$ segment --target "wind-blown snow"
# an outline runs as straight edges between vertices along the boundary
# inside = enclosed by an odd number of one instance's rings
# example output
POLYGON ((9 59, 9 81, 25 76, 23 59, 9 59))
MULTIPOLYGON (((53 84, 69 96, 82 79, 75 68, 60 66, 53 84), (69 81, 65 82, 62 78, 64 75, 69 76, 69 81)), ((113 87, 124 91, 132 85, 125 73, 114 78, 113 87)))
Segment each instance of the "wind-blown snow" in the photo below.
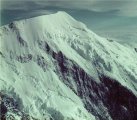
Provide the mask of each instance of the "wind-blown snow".
POLYGON ((70 16, 64 12, 59 12, 55 14, 46 15, 14 22, 13 24, 7 25, 0 28, 0 37, 1 35, 0 44, 0 54, 1 52, 0 61, 0 67, 3 69, 0 69, 0 89, 7 92, 13 90, 22 100, 24 107, 24 111, 26 111, 31 115, 37 118, 42 118, 46 108, 53 108, 61 113, 66 118, 72 118, 76 120, 93 120, 96 118, 87 112, 80 98, 68 87, 64 84, 58 74, 55 72, 56 68, 53 58, 39 47, 39 42, 46 42, 54 52, 61 52, 69 59, 73 61, 79 65, 85 72, 95 80, 95 82, 100 83, 99 76, 101 75, 105 75, 116 80, 121 84, 126 87, 130 90, 137 96, 137 53, 133 50, 122 45, 114 41, 104 38, 100 37, 91 31, 82 23, 77 21, 70 16), (38 56, 42 56, 45 63, 41 65, 37 64, 38 56), (20 61, 20 56, 24 56, 23 59, 25 62, 20 61))

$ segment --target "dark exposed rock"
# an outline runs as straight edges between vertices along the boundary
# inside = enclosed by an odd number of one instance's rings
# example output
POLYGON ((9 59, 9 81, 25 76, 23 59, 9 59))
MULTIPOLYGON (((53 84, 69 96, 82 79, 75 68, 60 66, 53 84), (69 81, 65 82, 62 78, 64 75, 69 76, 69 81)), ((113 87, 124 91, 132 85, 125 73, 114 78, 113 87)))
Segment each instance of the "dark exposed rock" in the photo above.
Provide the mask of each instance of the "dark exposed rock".
POLYGON ((17 61, 21 62, 22 63, 26 63, 30 61, 30 59, 31 61, 33 56, 30 54, 26 54, 28 55, 24 55, 20 56, 22 55, 18 56, 17 57, 17 61))
POLYGON ((39 39, 38 44, 40 48, 41 49, 49 53, 51 49, 50 50, 50 46, 45 42, 47 41, 40 41, 39 39))
POLYGON ((46 61, 43 56, 37 55, 37 64, 45 71, 47 66, 46 61))
POLYGON ((67 68, 65 62, 64 56, 61 51, 57 53, 55 59, 57 60, 59 68, 60 68, 60 70, 62 73, 67 72, 67 68))
POLYGON ((103 84, 104 82, 104 86, 108 88, 108 90, 107 91, 103 91, 106 93, 102 96, 102 100, 107 107, 111 116, 112 116, 113 120, 136 120, 137 118, 137 97, 129 90, 125 87, 123 86, 119 83, 117 81, 105 76, 102 76, 101 78, 103 84))
POLYGON ((136 52, 137 52, 137 48, 134 48, 136 52))
MULTIPOLYGON (((1 96, 2 100, 1 109, 0 114, 1 112, 1 118, 2 120, 6 120, 7 118, 7 116, 8 112, 11 112, 16 114, 17 115, 20 113, 18 112, 22 110, 22 106, 23 106, 22 102, 18 95, 17 95, 13 92, 12 92, 9 94, 13 96, 12 97, 5 93, 1 92, 2 93, 1 96)), ((8 117, 13 118, 13 116, 8 116, 8 117)))
POLYGON ((16 27, 14 23, 12 21, 9 25, 10 30, 11 29, 15 29, 16 27))
POLYGON ((4 57, 3 53, 0 51, 0 56, 4 57))
POLYGON ((3 101, 0 105, 0 116, 1 120, 6 120, 7 107, 5 105, 3 101))
POLYGON ((19 33, 17 36, 17 40, 18 40, 21 46, 27 47, 27 42, 24 40, 23 39, 20 35, 19 33))

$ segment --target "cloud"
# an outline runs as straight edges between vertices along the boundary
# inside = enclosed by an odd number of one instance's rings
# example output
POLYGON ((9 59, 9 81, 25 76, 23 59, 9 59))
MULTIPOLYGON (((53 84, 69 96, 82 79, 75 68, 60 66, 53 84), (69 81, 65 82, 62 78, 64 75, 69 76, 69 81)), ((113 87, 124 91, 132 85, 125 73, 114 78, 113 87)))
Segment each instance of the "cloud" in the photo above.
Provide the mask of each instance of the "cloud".
POLYGON ((9 0, 2 0, 2 9, 15 10, 32 10, 47 9, 51 9, 49 8, 51 5, 51 8, 69 9, 78 10, 89 10, 98 12, 111 11, 113 10, 118 11, 114 14, 121 16, 137 16, 137 0, 73 0, 75 1, 69 0, 42 0, 44 1, 38 0, 28 0, 30 1, 24 0, 15 0, 17 1, 9 0))
MULTIPOLYGON (((16 16, 15 13, 16 15, 15 10, 17 13, 21 12, 21 16, 23 14, 33 14, 33 16, 36 12, 36 15, 41 14, 39 15, 46 13, 44 14, 49 14, 51 11, 54 12, 61 10, 70 13, 70 11, 72 12, 83 11, 87 11, 93 13, 94 12, 102 17, 107 15, 108 13, 112 15, 117 16, 136 17, 137 15, 137 0, 2 0, 2 8, 1 6, 2 11, 8 11, 7 17, 9 14, 13 14, 14 18, 16 16)), ((88 14, 87 12, 86 14, 88 14)))

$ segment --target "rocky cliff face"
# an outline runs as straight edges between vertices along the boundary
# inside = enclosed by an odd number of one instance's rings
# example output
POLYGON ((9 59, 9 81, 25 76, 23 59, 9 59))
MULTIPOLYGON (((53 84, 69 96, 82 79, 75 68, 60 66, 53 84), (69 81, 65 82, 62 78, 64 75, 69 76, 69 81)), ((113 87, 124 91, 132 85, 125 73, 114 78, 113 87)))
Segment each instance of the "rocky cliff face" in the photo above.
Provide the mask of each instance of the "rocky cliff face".
POLYGON ((24 119, 55 120, 137 120, 137 55, 135 51, 125 47, 114 41, 110 41, 104 38, 98 36, 87 28, 85 25, 75 20, 65 12, 58 12, 58 13, 14 22, 0 28, 1 43, 0 52, 0 65, 2 69, 0 69, 0 87, 3 104, 7 109, 6 115, 9 120, 11 116, 14 119, 19 119, 26 120, 24 119))

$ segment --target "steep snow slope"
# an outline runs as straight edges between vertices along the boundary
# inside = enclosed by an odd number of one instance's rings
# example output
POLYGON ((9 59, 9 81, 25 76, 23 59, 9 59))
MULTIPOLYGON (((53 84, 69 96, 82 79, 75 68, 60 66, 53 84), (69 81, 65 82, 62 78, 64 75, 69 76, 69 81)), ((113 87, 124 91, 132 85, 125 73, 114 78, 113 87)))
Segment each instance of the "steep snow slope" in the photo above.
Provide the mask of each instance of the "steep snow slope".
MULTIPOLYGON (((0 37, 1 35, 0 44, 0 65, 2 69, 0 69, 0 86, 3 96, 15 97, 14 99, 20 100, 22 105, 15 109, 21 112, 21 117, 23 114, 27 114, 41 120, 47 117, 57 120, 69 119, 80 120, 92 120, 96 119, 105 120, 123 120, 127 118, 134 120, 136 119, 135 113, 137 113, 137 54, 134 50, 127 48, 116 42, 98 36, 87 28, 84 24, 75 20, 65 12, 59 12, 55 14, 47 15, 14 22, 0 28, 0 37), (117 97, 120 99, 124 99, 124 102, 112 101, 117 97), (120 113, 124 115, 115 115, 118 108, 120 113), (135 109, 131 112, 134 103, 135 109), (116 105, 121 107, 116 108, 112 106, 116 105), (132 103, 129 103, 132 99, 132 103)), ((14 111, 9 109, 9 113, 14 111)), ((6 97, 4 97, 6 101, 6 97)))
MULTIPOLYGON (((22 101, 24 106, 23 111, 27 112, 32 116, 40 119, 44 119, 43 115, 51 108, 61 112, 61 113, 65 119, 70 119, 72 118, 76 120, 83 120, 94 119, 94 117, 88 113, 79 97, 74 94, 71 89, 69 89, 66 85, 62 83, 58 75, 55 71, 54 60, 46 53, 40 49, 40 42, 44 42, 48 38, 50 43, 53 47, 54 51, 58 51, 60 50, 52 40, 51 42, 51 38, 45 37, 46 35, 44 28, 42 28, 44 20, 49 17, 45 16, 45 18, 36 18, 28 20, 16 22, 8 26, 1 27, 1 45, 0 49, 1 53, 1 60, 0 64, 2 69, 0 69, 0 78, 1 82, 0 86, 1 90, 4 90, 8 95, 8 92, 12 91, 19 96, 22 101)), ((86 60, 82 59, 75 51, 74 55, 74 59, 86 70, 88 70, 84 64, 86 64, 86 60), (81 61, 77 60, 81 58, 81 61)), ((74 50, 70 48, 70 52, 65 54, 70 55, 74 50)), ((57 120, 61 118, 53 118, 57 120)), ((53 28, 50 25, 49 28, 53 28)), ((48 112, 52 115, 53 113, 48 112)), ((47 22, 46 20, 47 24, 50 24, 47 22)), ((52 116, 55 117, 57 116, 52 116)))

